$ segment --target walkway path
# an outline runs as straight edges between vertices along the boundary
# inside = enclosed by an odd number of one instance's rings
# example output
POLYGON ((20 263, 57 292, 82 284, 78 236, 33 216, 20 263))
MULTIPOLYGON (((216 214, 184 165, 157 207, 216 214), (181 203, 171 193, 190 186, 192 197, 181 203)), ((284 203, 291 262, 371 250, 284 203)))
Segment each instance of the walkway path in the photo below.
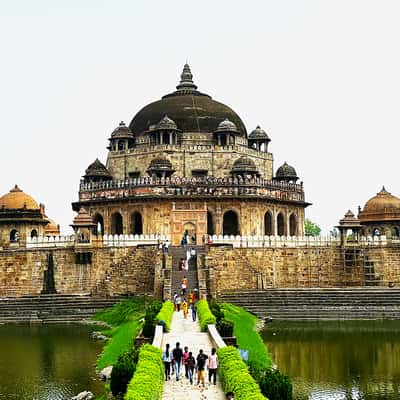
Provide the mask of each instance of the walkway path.
MULTIPOLYGON (((187 319, 184 319, 182 311, 178 313, 174 311, 170 333, 164 334, 163 339, 162 348, 165 349, 166 343, 170 343, 171 352, 177 343, 175 342, 180 342, 182 350, 186 345, 196 358, 200 349, 203 349, 204 353, 208 355, 211 353, 212 344, 207 333, 201 332, 198 321, 192 322, 191 312, 189 312, 187 319)), ((196 385, 196 378, 192 386, 185 376, 184 367, 181 365, 180 380, 176 381, 175 376, 171 376, 171 380, 164 382, 164 386, 162 400, 224 400, 225 398, 220 384, 217 379, 217 385, 208 384, 208 371, 206 371, 206 384, 204 388, 196 385)))

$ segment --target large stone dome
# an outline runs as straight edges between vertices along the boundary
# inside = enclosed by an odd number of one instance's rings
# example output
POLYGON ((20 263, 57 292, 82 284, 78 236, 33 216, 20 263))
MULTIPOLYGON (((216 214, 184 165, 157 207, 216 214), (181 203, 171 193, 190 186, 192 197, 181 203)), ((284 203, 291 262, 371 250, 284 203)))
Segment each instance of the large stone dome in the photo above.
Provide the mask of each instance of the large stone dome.
POLYGON ((383 221, 394 220, 400 220, 400 199, 390 193, 383 187, 381 191, 375 196, 368 200, 363 209, 359 214, 359 218, 361 222, 383 221))
POLYGON ((31 210, 38 210, 41 208, 36 201, 29 195, 25 193, 16 185, 9 193, 8 193, 1 197, 0 198, 0 208, 4 208, 10 210, 28 209, 31 210))
POLYGON ((131 130, 136 136, 140 136, 153 125, 155 125, 166 115, 176 123, 178 129, 184 132, 211 132, 215 131, 220 123, 226 119, 234 123, 238 130, 238 135, 246 137, 247 135, 246 129, 241 119, 230 107, 214 100, 208 95, 198 91, 197 86, 193 83, 192 76, 189 66, 185 64, 183 71, 181 75, 181 80, 175 92, 165 95, 162 99, 149 104, 140 110, 134 117, 129 126, 131 130))

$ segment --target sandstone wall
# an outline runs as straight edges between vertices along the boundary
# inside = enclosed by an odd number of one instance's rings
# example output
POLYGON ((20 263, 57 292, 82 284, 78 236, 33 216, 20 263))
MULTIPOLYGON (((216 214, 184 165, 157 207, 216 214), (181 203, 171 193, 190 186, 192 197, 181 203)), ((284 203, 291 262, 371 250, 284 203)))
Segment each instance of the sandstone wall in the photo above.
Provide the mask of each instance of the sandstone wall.
POLYGON ((0 297, 11 296, 39 295, 44 287, 44 275, 48 268, 48 255, 52 252, 54 264, 54 280, 57 293, 64 294, 94 294, 103 296, 127 293, 154 293, 156 281, 158 295, 160 291, 161 257, 157 247, 119 248, 100 248, 92 249, 92 262, 81 264, 76 262, 76 254, 73 248, 65 249, 16 250, 0 251, 0 297))

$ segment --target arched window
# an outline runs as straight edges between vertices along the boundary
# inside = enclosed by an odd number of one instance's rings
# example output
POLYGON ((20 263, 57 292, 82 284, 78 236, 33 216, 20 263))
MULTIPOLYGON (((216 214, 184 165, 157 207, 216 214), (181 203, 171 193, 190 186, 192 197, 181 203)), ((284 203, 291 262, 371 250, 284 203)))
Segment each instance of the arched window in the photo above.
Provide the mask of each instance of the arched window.
POLYGON ((12 229, 14 230, 11 230, 9 238, 10 238, 10 242, 15 242, 19 241, 19 234, 17 230, 16 229, 12 229))
POLYGON ((103 236, 104 234, 104 220, 101 214, 98 213, 97 212, 93 218, 93 220, 96 225, 95 230, 95 234, 103 236))
POLYGON ((130 232, 131 230, 131 234, 135 234, 139 235, 143 234, 143 224, 142 215, 138 212, 134 212, 131 216, 131 227, 130 232))
POLYGON ((291 214, 289 220, 289 221, 290 236, 296 236, 297 234, 297 218, 295 214, 291 214))
POLYGON ((163 144, 170 144, 170 136, 169 132, 163 132, 162 135, 162 140, 163 144))
POLYGON ((372 231, 372 236, 380 236, 381 234, 381 230, 378 228, 374 228, 372 231))
POLYGON ((33 229, 31 232, 31 238, 36 238, 38 237, 38 233, 36 229, 33 229))
POLYGON ((397 227, 393 227, 392 230, 392 237, 397 238, 399 238, 400 234, 399 228, 397 227))
POLYGON ((111 234, 115 234, 119 235, 123 234, 123 220, 122 215, 118 212, 114 212, 116 213, 112 214, 111 221, 111 234))
POLYGON ((269 236, 273 235, 273 231, 272 216, 270 212, 268 211, 267 211, 264 216, 264 234, 268 236, 269 236))
POLYGON ((119 142, 118 140, 118 149, 119 151, 124 150, 125 145, 124 141, 120 140, 119 142))
POLYGON ((213 235, 215 231, 214 230, 213 216, 211 212, 209 211, 207 211, 207 234, 209 235, 213 235))
POLYGON ((285 234, 285 219, 283 214, 281 213, 279 213, 277 217, 277 234, 280 236, 284 236, 285 234))
POLYGON ((223 216, 223 235, 238 235, 240 234, 239 229, 239 225, 237 213, 231 210, 226 212, 225 212, 223 216))

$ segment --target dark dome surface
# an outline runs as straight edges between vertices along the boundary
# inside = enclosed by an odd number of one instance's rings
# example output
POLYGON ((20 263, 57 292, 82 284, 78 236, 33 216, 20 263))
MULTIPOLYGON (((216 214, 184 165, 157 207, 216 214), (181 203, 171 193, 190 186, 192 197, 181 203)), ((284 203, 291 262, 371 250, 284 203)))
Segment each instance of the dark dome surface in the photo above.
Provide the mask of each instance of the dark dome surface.
POLYGON ((129 126, 131 130, 136 136, 140 136, 149 129, 151 125, 155 125, 166 115, 175 122, 179 130, 186 132, 211 132, 215 131, 220 123, 227 118, 237 126, 239 136, 247 136, 246 128, 238 115, 229 107, 221 103, 214 100, 209 96, 198 91, 192 80, 192 77, 189 66, 186 64, 183 71, 180 84, 177 87, 178 90, 163 97, 162 99, 149 104, 140 110, 135 116, 129 126))

